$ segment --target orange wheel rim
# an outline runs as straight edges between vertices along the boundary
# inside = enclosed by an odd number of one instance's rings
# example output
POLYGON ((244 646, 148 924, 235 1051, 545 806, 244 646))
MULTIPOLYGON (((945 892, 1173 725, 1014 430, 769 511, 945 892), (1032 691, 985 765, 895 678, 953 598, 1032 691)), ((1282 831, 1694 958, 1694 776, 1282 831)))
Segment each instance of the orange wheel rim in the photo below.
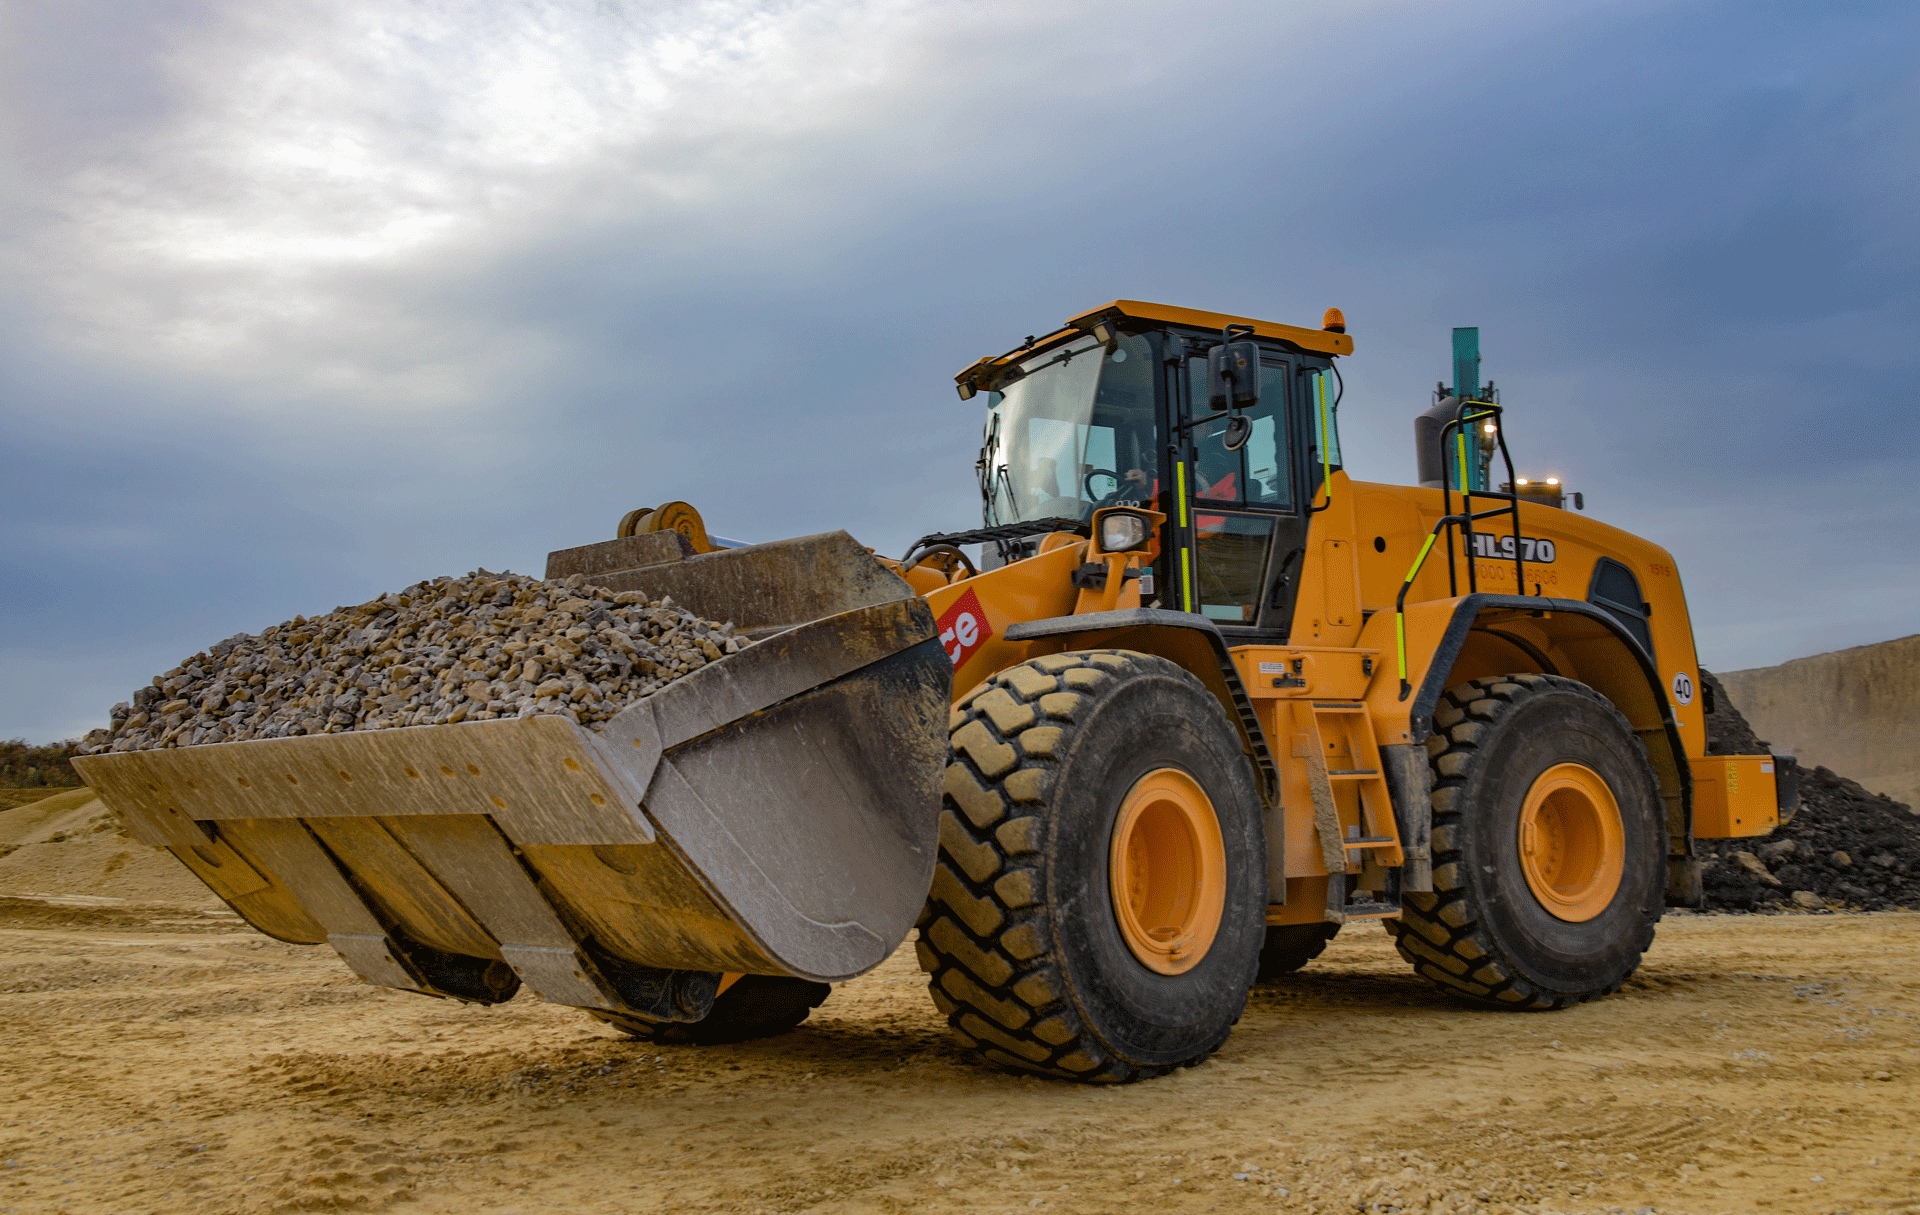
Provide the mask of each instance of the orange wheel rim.
POLYGON ((1175 768, 1162 768, 1142 776, 1125 795, 1114 829, 1110 855, 1110 889, 1120 933, 1134 956, 1150 970, 1169 975, 1187 972, 1206 955, 1217 934, 1224 913, 1226 864, 1219 820, 1206 793, 1191 776, 1175 768))
POLYGON ((1561 763, 1546 770, 1532 784, 1520 814, 1518 843, 1522 868, 1529 888, 1547 911, 1565 922, 1586 922, 1607 909, 1620 887, 1624 868, 1624 828, 1616 800, 1603 779, 1593 771, 1576 763, 1561 763))

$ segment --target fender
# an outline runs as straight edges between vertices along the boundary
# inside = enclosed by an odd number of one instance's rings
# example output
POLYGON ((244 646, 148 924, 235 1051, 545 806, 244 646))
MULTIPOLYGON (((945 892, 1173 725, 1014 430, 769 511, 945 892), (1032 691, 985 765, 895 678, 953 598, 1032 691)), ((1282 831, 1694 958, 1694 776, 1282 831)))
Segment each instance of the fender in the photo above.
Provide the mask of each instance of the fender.
POLYGON ((1018 642, 1060 638, 1064 648, 1082 649, 1105 645, 1167 657, 1195 675, 1216 697, 1239 730, 1244 751, 1254 771, 1263 802, 1271 811, 1279 806, 1278 775, 1268 741, 1217 626, 1202 614, 1152 608, 1134 608, 1039 619, 1010 625, 1003 634, 1007 641, 1018 642))
POLYGON ((1691 763, 1687 760, 1676 717, 1651 655, 1615 618, 1597 605, 1577 600, 1478 593, 1459 599, 1417 689, 1408 722, 1415 738, 1431 734, 1433 714, 1441 695, 1451 683, 1454 666, 1470 636, 1478 628, 1528 652, 1543 672, 1581 680, 1608 698, 1626 716, 1647 749, 1668 806, 1669 862, 1669 899, 1688 906, 1698 901, 1698 875, 1693 865, 1693 792, 1691 763), (1585 664, 1579 669, 1563 669, 1539 648, 1486 619, 1521 612, 1549 636, 1555 634, 1554 617, 1577 617, 1586 632, 1598 624, 1612 643, 1606 647, 1630 659, 1631 663, 1585 664))

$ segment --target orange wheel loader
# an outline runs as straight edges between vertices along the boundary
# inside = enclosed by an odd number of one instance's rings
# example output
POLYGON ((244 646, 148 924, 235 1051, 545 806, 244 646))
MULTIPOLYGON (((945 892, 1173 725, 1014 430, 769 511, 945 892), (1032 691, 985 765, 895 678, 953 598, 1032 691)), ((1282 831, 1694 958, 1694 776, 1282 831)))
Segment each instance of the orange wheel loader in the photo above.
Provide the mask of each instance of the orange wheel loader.
POLYGON ((1337 310, 1317 329, 1120 300, 959 373, 959 396, 987 407, 978 471, 983 526, 924 537, 895 562, 839 533, 724 548, 685 502, 629 513, 614 540, 553 552, 546 575, 658 596, 738 626, 754 643, 629 706, 596 731, 550 716, 89 755, 75 765, 140 838, 170 850, 257 929, 286 941, 329 944, 370 983, 488 1004, 527 988, 652 1040, 723 1042, 792 1027, 838 983, 880 964, 912 933, 933 1001, 961 1040, 997 1065, 1082 1081, 1131 1081, 1202 1061, 1227 1038, 1255 982, 1302 967, 1347 923, 1379 920, 1415 970, 1469 1003, 1515 1010, 1557 1009, 1614 992, 1636 969, 1664 907, 1699 902, 1695 839, 1765 834, 1796 804, 1790 759, 1707 755, 1692 631, 1675 562, 1658 546, 1527 493, 1489 489, 1467 453, 1507 460, 1501 405, 1465 389, 1420 419, 1417 488, 1352 480, 1340 459, 1338 360, 1353 349, 1337 310))

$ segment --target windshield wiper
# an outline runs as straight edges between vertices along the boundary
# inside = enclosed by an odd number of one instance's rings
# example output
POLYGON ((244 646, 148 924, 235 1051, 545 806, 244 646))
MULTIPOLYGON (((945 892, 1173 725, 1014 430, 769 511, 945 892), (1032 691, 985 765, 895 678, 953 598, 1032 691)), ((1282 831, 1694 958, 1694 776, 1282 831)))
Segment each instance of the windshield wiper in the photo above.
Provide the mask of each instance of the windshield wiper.
POLYGON ((1005 464, 997 465, 997 470, 999 485, 1005 489, 1010 515, 1017 520, 1021 512, 1018 505, 1017 496, 1012 483, 1008 469, 1005 464))

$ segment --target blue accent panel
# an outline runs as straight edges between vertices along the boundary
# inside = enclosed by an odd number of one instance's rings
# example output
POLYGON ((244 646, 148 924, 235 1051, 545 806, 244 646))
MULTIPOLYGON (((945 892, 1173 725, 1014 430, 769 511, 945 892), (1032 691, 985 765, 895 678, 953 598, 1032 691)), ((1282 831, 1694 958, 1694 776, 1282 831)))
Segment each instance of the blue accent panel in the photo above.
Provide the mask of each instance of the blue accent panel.
POLYGON ((1454 375, 1453 389, 1456 395, 1464 399, 1478 396, 1480 389, 1480 364, 1479 331, 1477 327, 1455 327, 1452 331, 1454 375))
MULTIPOLYGON (((1463 399, 1481 397, 1479 331, 1477 327, 1455 327, 1452 331, 1454 376, 1454 394, 1463 399)), ((1480 450, 1478 426, 1467 431, 1467 488, 1481 492, 1489 487, 1485 454, 1480 450)))

